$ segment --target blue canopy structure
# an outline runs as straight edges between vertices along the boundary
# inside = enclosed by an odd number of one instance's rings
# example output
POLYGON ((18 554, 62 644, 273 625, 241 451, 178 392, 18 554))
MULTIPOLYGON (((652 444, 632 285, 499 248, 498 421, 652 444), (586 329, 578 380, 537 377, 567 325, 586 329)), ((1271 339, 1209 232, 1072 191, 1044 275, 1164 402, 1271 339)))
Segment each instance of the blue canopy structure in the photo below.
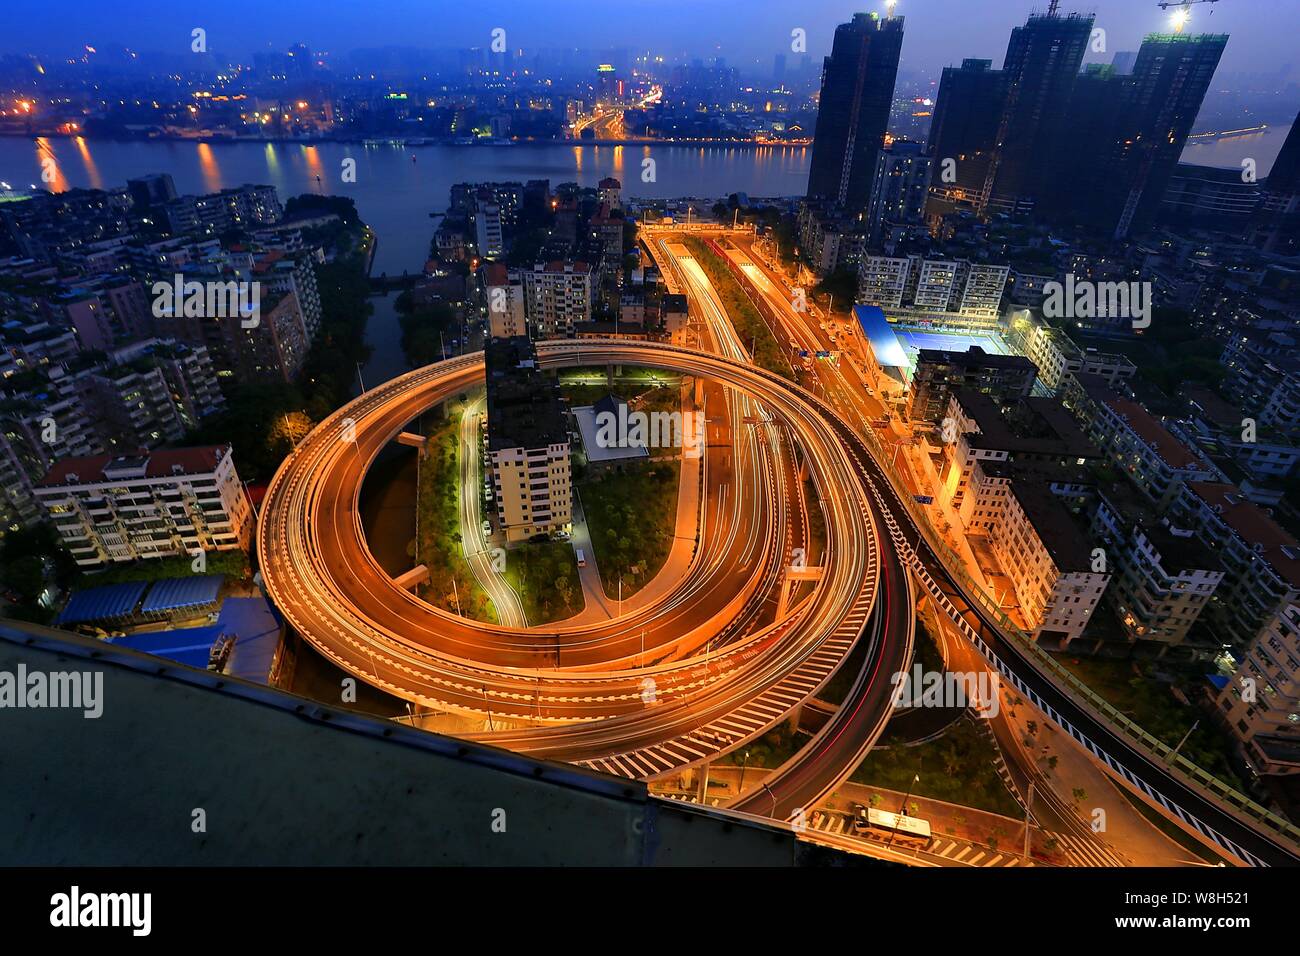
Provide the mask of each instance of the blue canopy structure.
POLYGON ((108 622, 126 619, 134 615, 135 610, 148 586, 148 582, 141 581, 110 585, 82 590, 75 592, 56 622, 61 625, 73 625, 81 623, 108 622))
POLYGON ((876 361, 882 367, 908 368, 909 362, 905 351, 887 320, 884 312, 879 306, 865 305, 855 305, 853 309, 854 316, 871 347, 876 361))
POLYGON ((182 610, 202 608, 216 603, 223 578, 219 575, 204 575, 184 578, 172 578, 159 581, 154 584, 142 607, 142 612, 146 614, 169 613, 182 610))

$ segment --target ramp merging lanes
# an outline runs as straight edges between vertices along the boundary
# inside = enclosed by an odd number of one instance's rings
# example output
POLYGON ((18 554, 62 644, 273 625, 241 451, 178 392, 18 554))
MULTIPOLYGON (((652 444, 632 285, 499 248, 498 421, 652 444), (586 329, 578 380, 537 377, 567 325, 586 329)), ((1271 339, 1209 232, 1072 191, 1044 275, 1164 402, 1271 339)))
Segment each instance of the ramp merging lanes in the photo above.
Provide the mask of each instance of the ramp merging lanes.
MULTIPOLYGON (((703 376, 723 383, 772 411, 804 449, 808 467, 826 499, 828 540, 824 574, 787 620, 699 656, 642 669, 574 673, 551 667, 522 667, 495 663, 494 656, 553 650, 535 632, 478 626, 432 608, 397 588, 388 577, 367 572, 355 501, 368 460, 417 413, 482 378, 481 356, 464 357, 411 373, 369 392, 325 421, 288 459, 268 490, 258 544, 266 587, 295 628, 317 649, 356 676, 431 707, 553 721, 556 725, 512 731, 495 741, 525 751, 577 760, 625 759, 624 766, 639 776, 706 759, 775 723, 828 679, 862 633, 876 595, 878 557, 864 487, 828 423, 796 388, 766 372, 693 350, 626 341, 540 342, 539 361, 547 368, 597 363, 638 365, 703 376), (339 436, 349 418, 358 440, 350 447, 339 436), (654 692, 646 694, 645 679, 654 681, 654 692)), ((639 625, 618 621, 562 637, 567 655, 640 643, 639 625)), ((698 632, 723 630, 740 599, 700 620, 690 620, 688 608, 674 608, 698 632)), ((682 631, 682 617, 656 626, 682 631)), ((896 661, 877 670, 886 675, 902 665, 896 661)))

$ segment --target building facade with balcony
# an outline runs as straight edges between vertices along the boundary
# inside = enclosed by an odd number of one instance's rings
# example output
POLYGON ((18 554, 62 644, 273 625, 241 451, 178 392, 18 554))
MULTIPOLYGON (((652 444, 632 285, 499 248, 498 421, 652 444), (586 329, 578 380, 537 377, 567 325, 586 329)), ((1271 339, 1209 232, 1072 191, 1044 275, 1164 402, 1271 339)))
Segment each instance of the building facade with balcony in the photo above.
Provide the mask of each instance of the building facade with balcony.
POLYGON ((90 569, 133 560, 248 548, 253 520, 253 509, 235 468, 229 445, 138 452, 132 455, 71 458, 58 461, 35 487, 35 494, 79 567, 90 569))

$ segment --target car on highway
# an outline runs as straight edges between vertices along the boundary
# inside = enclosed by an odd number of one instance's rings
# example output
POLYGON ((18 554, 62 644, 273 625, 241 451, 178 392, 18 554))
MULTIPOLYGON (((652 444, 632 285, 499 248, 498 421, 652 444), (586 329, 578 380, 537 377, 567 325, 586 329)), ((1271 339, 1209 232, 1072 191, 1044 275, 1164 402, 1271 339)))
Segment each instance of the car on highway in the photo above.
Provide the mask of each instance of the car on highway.
POLYGON ((585 554, 583 549, 576 549, 576 554, 577 566, 580 568, 585 568, 586 566, 585 554))

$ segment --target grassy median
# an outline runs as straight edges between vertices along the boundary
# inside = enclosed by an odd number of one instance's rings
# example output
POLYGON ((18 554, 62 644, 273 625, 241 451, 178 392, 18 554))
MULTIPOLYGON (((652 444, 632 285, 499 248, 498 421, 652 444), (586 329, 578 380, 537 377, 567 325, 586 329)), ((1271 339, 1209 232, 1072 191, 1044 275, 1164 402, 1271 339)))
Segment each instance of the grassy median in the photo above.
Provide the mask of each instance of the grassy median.
POLYGON ((680 463, 675 457, 626 463, 620 471, 601 473, 590 471, 576 486, 581 499, 606 594, 617 599, 621 575, 623 599, 630 597, 647 584, 662 568, 672 548, 676 525, 680 463))
POLYGON ((419 597, 442 609, 456 613, 473 620, 488 623, 498 623, 496 609, 475 578, 464 553, 459 510, 459 488, 460 408, 454 405, 452 417, 445 421, 436 421, 426 429, 428 440, 426 455, 420 463, 417 505, 417 536, 415 562, 429 568, 430 579, 419 587, 419 597))
POLYGON ((796 380, 795 373, 781 346, 754 303, 721 257, 712 251, 704 240, 689 235, 682 240, 708 277, 743 343, 749 350, 752 358, 758 366, 792 381, 796 380))
POLYGON ((506 578, 519 596, 530 628, 570 618, 582 611, 585 605, 582 589, 577 577, 576 557, 570 543, 546 541, 520 544, 507 552, 506 578))

